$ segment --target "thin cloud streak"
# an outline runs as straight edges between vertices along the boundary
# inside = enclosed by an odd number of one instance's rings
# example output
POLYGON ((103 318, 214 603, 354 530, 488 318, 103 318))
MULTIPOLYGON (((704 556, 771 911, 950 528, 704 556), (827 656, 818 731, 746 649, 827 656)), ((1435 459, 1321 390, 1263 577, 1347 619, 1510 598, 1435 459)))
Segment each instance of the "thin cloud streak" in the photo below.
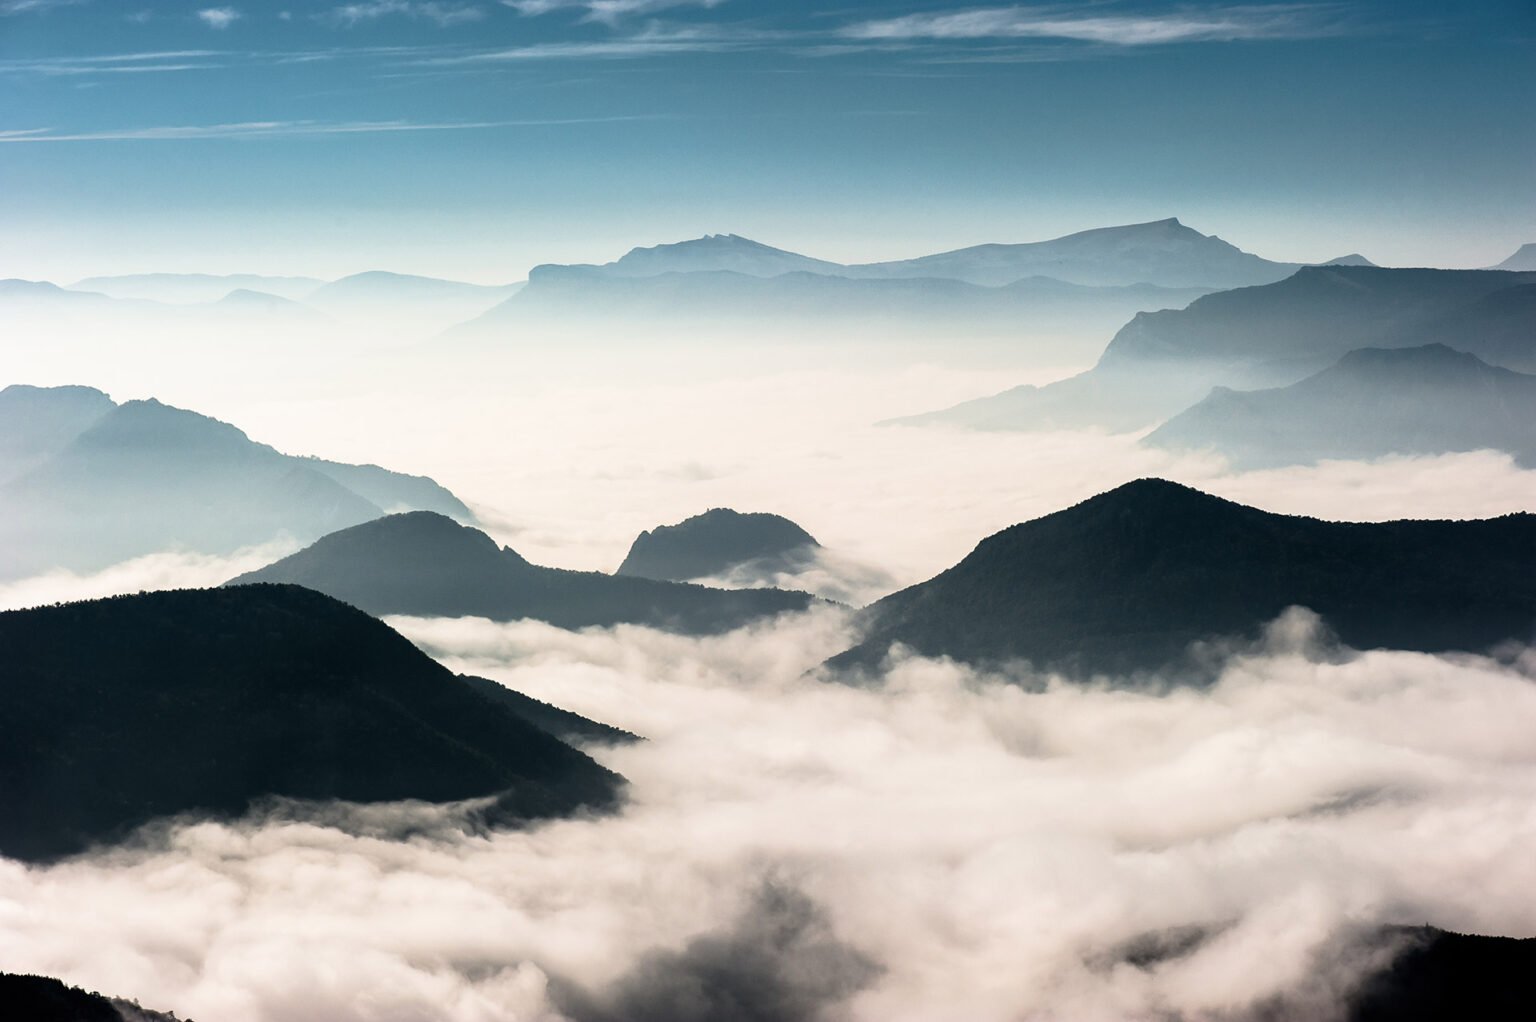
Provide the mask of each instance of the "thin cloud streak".
POLYGON ((371 2, 353 3, 338 6, 323 14, 315 16, 320 20, 348 27, 389 17, 404 17, 414 20, 429 20, 442 27, 481 21, 485 16, 485 11, 477 5, 458 3, 419 2, 415 0, 371 0, 371 2))
POLYGON ((206 125, 157 126, 148 128, 59 134, 48 128, 0 130, 0 143, 118 141, 168 141, 315 136, 378 133, 469 130, 613 123, 666 119, 673 115, 621 115, 604 117, 529 119, 470 122, 416 122, 394 121, 364 122, 264 121, 206 125))
POLYGON ((1237 6, 1151 15, 1082 15, 1061 7, 995 7, 943 13, 925 13, 860 22, 842 29, 845 36, 865 40, 920 40, 949 41, 1028 38, 1059 39, 1129 47, 1186 42, 1222 42, 1243 40, 1308 38, 1330 33, 1334 28, 1319 17, 1324 8, 1305 4, 1274 7, 1237 6))

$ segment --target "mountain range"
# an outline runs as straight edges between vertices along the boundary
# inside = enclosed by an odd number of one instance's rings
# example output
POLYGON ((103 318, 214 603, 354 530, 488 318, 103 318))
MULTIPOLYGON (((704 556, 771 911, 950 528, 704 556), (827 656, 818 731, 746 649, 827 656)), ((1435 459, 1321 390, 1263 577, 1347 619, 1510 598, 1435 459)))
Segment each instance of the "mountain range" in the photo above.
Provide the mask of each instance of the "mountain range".
MULTIPOLYGON (((1272 261, 1247 253, 1216 237, 1201 234, 1172 217, 1160 221, 1087 230, 1045 241, 1009 244, 984 244, 910 259, 858 264, 841 264, 779 249, 732 234, 710 235, 688 241, 633 249, 617 261, 597 266, 574 267, 613 277, 653 277, 665 274, 721 270, 764 278, 795 272, 863 279, 946 279, 992 288, 1036 276, 1093 287, 1151 284, 1167 288, 1213 290, 1274 282, 1292 274, 1304 264, 1272 261)), ((1361 255, 1349 255, 1331 262, 1353 265, 1370 265, 1361 255)))
POLYGON ((622 779, 445 669, 382 623, 329 597, 295 586, 247 586, 210 590, 168 591, 0 613, 0 657, 6 665, 6 683, 0 687, 0 785, 6 792, 6 812, 0 816, 0 854, 29 861, 51 860, 122 838, 150 820, 193 814, 235 817, 265 799, 450 802, 495 797, 489 820, 508 822, 611 808, 619 801, 622 779))
POLYGON ((16 577, 58 567, 90 571, 140 555, 176 548, 206 553, 225 553, 287 537, 302 541, 403 508, 432 509, 472 522, 470 509, 435 481, 383 469, 287 455, 254 441, 235 426, 150 399, 116 404, 105 393, 84 387, 41 388, 13 385, 0 394, 0 578, 16 577))
POLYGON ((785 517, 766 513, 743 513, 727 508, 714 508, 676 524, 643 531, 636 539, 615 574, 662 580, 680 581, 725 576, 741 570, 760 576, 794 572, 813 560, 820 545, 809 533, 785 517))
POLYGON ((1105 428, 1118 431, 1141 429, 1162 421, 1204 397, 1215 386, 1248 389, 1288 386, 1328 367, 1354 349, 1370 347, 1417 347, 1437 342, 1478 356, 1491 364, 1525 372, 1536 371, 1536 273, 1330 266, 1304 268, 1279 283, 1215 293, 1195 300, 1185 309, 1140 313, 1117 332, 1093 369, 1047 386, 1024 386, 942 410, 897 420, 908 424, 945 423, 981 429, 1105 428))
POLYGON ((1368 459, 1390 454, 1430 454, 1487 449, 1506 451, 1523 467, 1536 467, 1536 376, 1488 365, 1476 356, 1435 344, 1415 348, 1362 349, 1351 352, 1330 368, 1285 388, 1245 392, 1218 386, 1203 400, 1164 423, 1142 441, 1148 445, 1172 449, 1217 451, 1235 468, 1248 469, 1317 462, 1324 459, 1368 459))
POLYGON ((1198 681, 1200 671, 1182 672, 1190 646, 1203 640, 1256 638, 1263 626, 1293 605, 1311 609, 1348 647, 1483 652, 1504 641, 1529 642, 1536 634, 1536 514, 1518 514, 1480 521, 1331 522, 1266 513, 1163 480, 1143 478, 1061 511, 1011 527, 985 539, 962 561, 932 579, 888 596, 862 611, 863 642, 830 661, 834 669, 875 667, 895 644, 922 655, 995 665, 1017 660, 1072 674, 1127 673, 1174 668, 1180 677, 1198 681))
POLYGON ((637 624, 688 634, 716 634, 781 613, 805 610, 813 601, 807 594, 770 589, 724 590, 682 583, 550 568, 532 564, 508 547, 499 548, 489 536, 437 513, 415 512, 391 516, 338 531, 275 563, 233 579, 230 585, 270 582, 292 583, 320 591, 376 615, 479 616, 502 621, 531 618, 569 629, 637 624))

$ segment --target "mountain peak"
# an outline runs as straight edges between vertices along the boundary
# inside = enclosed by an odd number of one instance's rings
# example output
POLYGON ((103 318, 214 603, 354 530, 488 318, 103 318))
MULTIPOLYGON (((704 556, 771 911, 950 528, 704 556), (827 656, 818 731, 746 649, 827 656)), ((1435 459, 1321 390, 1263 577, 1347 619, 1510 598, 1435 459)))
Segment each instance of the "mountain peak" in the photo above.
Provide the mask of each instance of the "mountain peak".
POLYGON ((1518 250, 1502 262, 1491 268, 1502 270, 1536 270, 1536 243, 1525 243, 1518 250))

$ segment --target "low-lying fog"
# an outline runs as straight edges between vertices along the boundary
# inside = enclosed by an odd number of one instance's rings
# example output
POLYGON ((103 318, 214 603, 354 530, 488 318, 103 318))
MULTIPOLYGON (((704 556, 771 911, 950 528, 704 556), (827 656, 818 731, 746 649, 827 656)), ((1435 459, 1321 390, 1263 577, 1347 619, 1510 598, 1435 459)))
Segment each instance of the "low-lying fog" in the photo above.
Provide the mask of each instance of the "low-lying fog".
MULTIPOLYGON (((1341 651, 1318 639, 1306 614, 1284 617, 1262 648, 1235 651, 1214 689, 1151 694, 1044 684, 1031 691, 936 661, 899 663, 883 692, 826 685, 804 672, 848 641, 844 616, 834 609, 703 641, 628 627, 574 634, 531 623, 398 619, 392 623, 454 668, 481 673, 649 736, 649 742, 597 754, 632 781, 632 802, 622 814, 476 838, 427 830, 405 842, 378 837, 389 810, 339 828, 299 822, 189 825, 153 844, 40 869, 0 862, 0 956, 11 970, 47 973, 199 1018, 222 1020, 761 1019, 1120 1019, 1145 1017, 1327 1019, 1340 993, 1386 953, 1370 936, 1378 923, 1424 924, 1488 933, 1536 933, 1536 748, 1536 662, 1341 651)), ((433 812, 400 808, 419 824, 433 812)))
MULTIPOLYGON (((212 1022, 339 1020, 690 1019, 1120 1019, 1172 1012, 1195 1018, 1326 1019, 1340 992, 1387 952, 1368 940, 1378 923, 1423 923, 1483 933, 1536 933, 1536 662, 1333 650, 1296 614, 1260 649, 1236 651, 1215 688, 1157 695, 1036 682, 1028 690, 936 661, 900 662, 883 691, 825 685, 805 673, 852 642, 846 613, 833 609, 703 641, 629 627, 575 634, 532 623, 401 619, 391 623, 446 663, 647 736, 649 742, 596 754, 632 781, 631 805, 619 815, 474 838, 427 826, 409 841, 380 837, 393 815, 428 822, 447 810, 388 808, 335 827, 289 820, 180 826, 150 845, 39 869, 0 860, 0 962, 212 1022)), ((11 382, 93 384, 122 399, 153 396, 227 420, 278 448, 431 475, 476 507, 491 532, 535 562, 612 571, 638 531, 719 506, 787 514, 828 547, 827 576, 797 581, 860 603, 949 567, 987 534, 1143 475, 1163 475, 1269 510, 1345 519, 1488 516, 1528 508, 1536 477, 1491 452, 1228 475, 1219 461, 1140 449, 1134 436, 971 433, 873 424, 1077 369, 1034 364, 1026 349, 974 359, 887 357, 807 350, 592 346, 534 358, 517 350, 433 355, 431 347, 369 358, 311 350, 276 335, 263 356, 214 373, 215 352, 100 343, 92 360, 38 355, 11 382)), ((86 578, 57 573, 0 587, 0 606, 221 581, 291 550, 282 541, 226 560, 165 551, 86 578)))

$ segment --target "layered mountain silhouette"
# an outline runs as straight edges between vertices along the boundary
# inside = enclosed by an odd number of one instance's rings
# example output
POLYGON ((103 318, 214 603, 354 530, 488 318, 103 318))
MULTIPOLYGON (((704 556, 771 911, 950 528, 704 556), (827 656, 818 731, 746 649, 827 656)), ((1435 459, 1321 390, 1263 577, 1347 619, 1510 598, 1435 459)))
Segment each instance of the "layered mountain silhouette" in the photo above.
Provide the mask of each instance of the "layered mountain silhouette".
POLYGON ((1368 459, 1390 454, 1429 454, 1486 449, 1508 451, 1523 466, 1536 468, 1536 376, 1487 365, 1478 357, 1436 344, 1416 348, 1356 350, 1330 368, 1286 388, 1247 392, 1218 387, 1194 406, 1169 420, 1144 439, 1145 444, 1172 449, 1207 449, 1223 454, 1234 467, 1247 469, 1314 462, 1325 459, 1368 459))
POLYGON ((726 576, 739 571, 765 577, 780 573, 791 573, 808 565, 821 545, 806 531, 783 516, 764 513, 743 513, 727 508, 714 508, 674 525, 644 531, 637 537, 617 571, 618 575, 677 581, 726 576))
MULTIPOLYGON (((841 264, 779 249, 735 235, 710 235, 689 241, 634 249, 619 260, 600 266, 575 267, 608 276, 647 277, 676 272, 727 271, 764 278, 795 272, 869 279, 946 279, 994 288, 1037 275, 1086 286, 1160 285, 1167 288, 1212 290, 1274 282, 1290 275, 1304 264, 1271 261, 1243 251, 1214 236, 1203 235, 1172 218, 1152 222, 1092 229, 1045 241, 1010 244, 984 244, 911 259, 860 264, 841 264)), ((1334 261, 1369 265, 1362 255, 1349 255, 1334 261)))
POLYGON ((1326 368, 1354 349, 1368 347, 1414 347, 1438 342, 1476 355, 1489 363, 1524 372, 1536 370, 1536 274, 1522 273, 1331 266, 1304 268, 1282 282, 1206 295, 1183 309, 1138 314, 1116 334, 1092 370, 1044 387, 1025 386, 940 411, 898 420, 907 423, 947 423, 982 429, 1040 429, 1097 427, 1130 431, 1152 425, 1201 400, 1213 386, 1247 389, 1287 386, 1326 368))
POLYGON ((233 425, 151 400, 115 404, 103 393, 82 387, 40 388, 12 386, 0 392, 0 425, 16 425, 0 443, 0 577, 15 577, 56 567, 90 571, 143 554, 174 548, 222 554, 287 536, 302 542, 401 508, 428 508, 473 521, 464 504, 432 480, 381 469, 286 455, 252 440, 233 425))
POLYGON ((1011 527, 985 539, 961 562, 934 578, 880 600, 863 611, 864 642, 831 661, 834 668, 872 668, 897 644, 918 653, 984 664, 1021 660, 1070 673, 1129 673, 1178 665, 1193 642, 1221 637, 1256 638, 1263 626, 1293 605, 1311 609, 1346 644, 1355 648, 1484 651, 1506 640, 1529 641, 1536 635, 1536 515, 1518 514, 1482 521, 1401 521, 1385 523, 1341 523, 1273 514, 1158 479, 1143 478, 1062 511, 1011 527))
POLYGON ((326 282, 308 277, 244 274, 220 275, 198 274, 152 273, 145 274, 91 277, 67 285, 71 291, 96 292, 122 299, 139 299, 170 304, 199 304, 219 301, 235 291, 244 290, 269 294, 299 302, 326 282))
POLYGON ((716 634, 780 613, 807 609, 812 600, 807 594, 768 589, 724 590, 673 582, 557 569, 532 564, 509 548, 499 548, 489 536, 436 513, 415 512, 392 516, 338 531, 271 565, 231 580, 231 586, 263 581, 294 583, 323 592, 377 615, 480 616, 502 621, 531 618, 570 629, 631 623, 690 634, 716 634))
POLYGON ((374 802, 412 799, 441 803, 496 795, 496 819, 532 819, 614 806, 622 781, 581 753, 469 686, 382 623, 329 597, 294 586, 246 586, 221 589, 159 592, 0 614, 0 655, 6 664, 6 683, 0 689, 0 785, 6 792, 6 812, 0 816, 0 854, 26 860, 52 859, 118 839, 146 821, 183 814, 239 815, 264 798, 374 802))
POLYGON ((455 281, 383 271, 366 271, 321 285, 303 297, 304 302, 322 310, 344 312, 359 305, 370 308, 417 304, 428 304, 488 308, 508 297, 517 290, 518 285, 479 285, 455 281))

